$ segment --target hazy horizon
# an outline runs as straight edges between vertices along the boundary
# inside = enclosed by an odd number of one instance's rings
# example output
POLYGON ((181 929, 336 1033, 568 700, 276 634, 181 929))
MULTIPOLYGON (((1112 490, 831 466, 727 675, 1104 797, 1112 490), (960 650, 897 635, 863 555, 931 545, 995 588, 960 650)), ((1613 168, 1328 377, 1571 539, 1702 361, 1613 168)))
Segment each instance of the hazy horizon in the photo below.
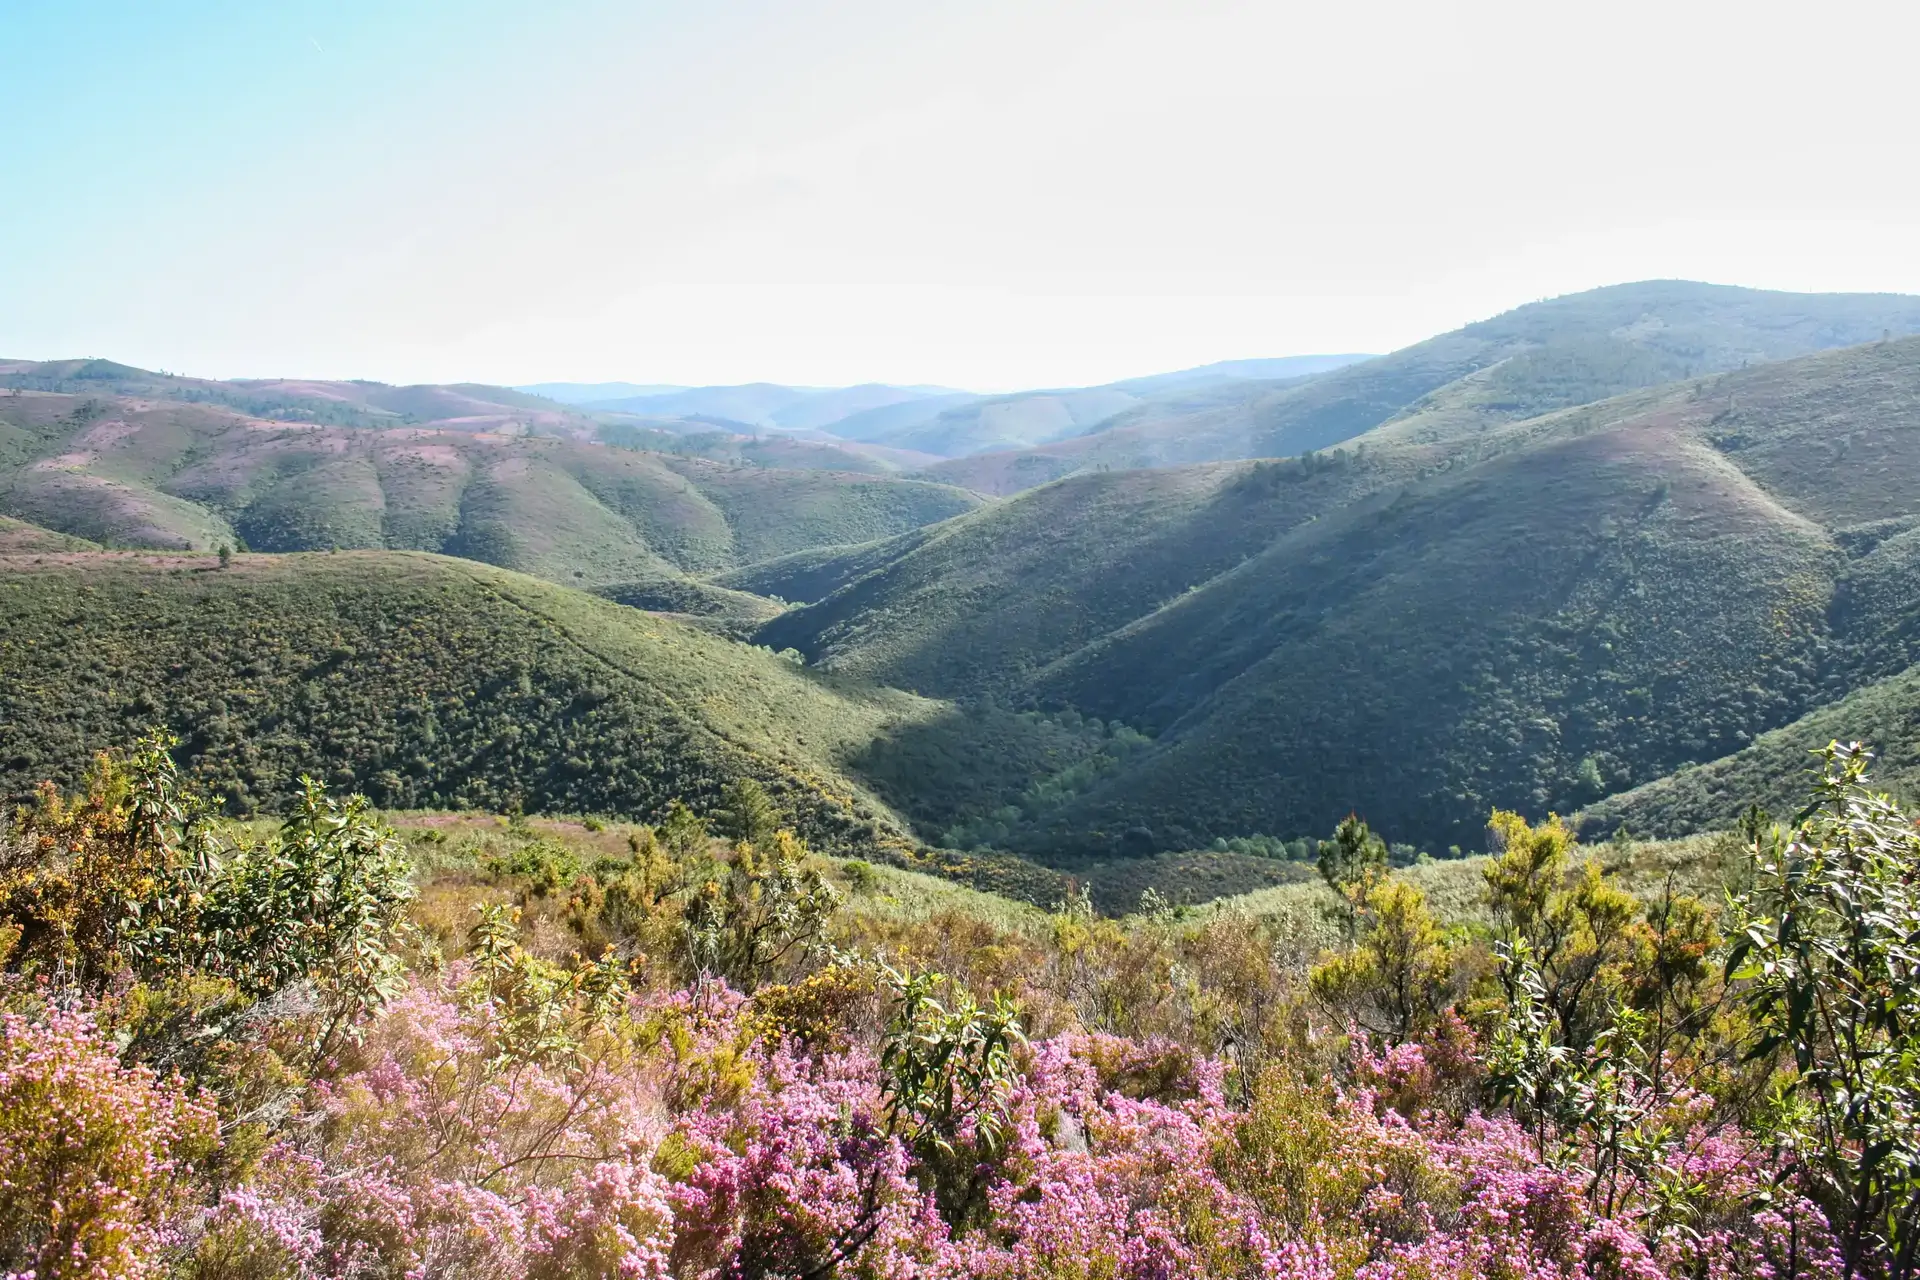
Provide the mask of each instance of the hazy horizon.
POLYGON ((939 385, 986 391, 1089 385, 1231 359, 1393 349, 1533 300, 1626 281, 1671 277, 1788 290, 1920 293, 1920 177, 1906 164, 1901 59, 1920 31, 1912 6, 1842 4, 1843 21, 1790 25, 1750 6, 1629 4, 1586 15, 1521 6, 988 3, 936 11, 864 0, 719 5, 296 2, 266 7, 103 1, 14 5, 0 56, 0 111, 17 198, 0 207, 0 352, 25 359, 91 355, 211 377, 359 377, 394 382, 939 385))

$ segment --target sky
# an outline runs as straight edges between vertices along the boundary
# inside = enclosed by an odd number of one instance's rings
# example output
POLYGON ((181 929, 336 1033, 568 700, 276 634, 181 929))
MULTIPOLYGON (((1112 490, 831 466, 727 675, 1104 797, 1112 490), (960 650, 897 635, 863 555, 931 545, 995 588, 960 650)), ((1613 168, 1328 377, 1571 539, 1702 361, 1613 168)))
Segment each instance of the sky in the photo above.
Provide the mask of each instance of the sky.
POLYGON ((1781 289, 1920 292, 1920 190, 1909 57, 1920 44, 1920 4, 1687 0, 1530 3, 1051 0, 678 0, 467 0, 0 0, 0 357, 98 356, 200 376, 368 377, 388 381, 905 382, 989 390, 1086 384, 1232 358, 1391 349, 1532 300, 1626 280, 1677 277, 1781 289))

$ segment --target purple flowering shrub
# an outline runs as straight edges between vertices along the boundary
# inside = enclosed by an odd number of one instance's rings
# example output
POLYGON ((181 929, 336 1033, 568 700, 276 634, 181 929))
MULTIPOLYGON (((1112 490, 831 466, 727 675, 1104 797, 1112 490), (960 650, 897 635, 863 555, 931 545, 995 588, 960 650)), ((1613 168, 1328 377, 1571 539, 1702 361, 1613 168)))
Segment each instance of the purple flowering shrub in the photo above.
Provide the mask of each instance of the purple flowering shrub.
POLYGON ((10 1013, 0 1019, 0 1267, 8 1275, 31 1275, 40 1280, 138 1280, 166 1275, 164 1255, 191 1200, 194 1162, 209 1155, 216 1143, 214 1110, 175 1079, 161 1079, 143 1067, 124 1067, 86 1015, 53 1010, 32 1018, 10 1013))
MULTIPOLYGON (((1302 949, 1297 924, 1240 917, 1100 919, 1082 896, 1027 934, 960 917, 851 919, 810 855, 785 833, 715 851, 686 810, 625 860, 562 885, 501 882, 425 894, 439 926, 402 927, 395 843, 357 807, 323 809, 314 789, 315 846, 368 891, 315 897, 259 856, 187 860, 101 790, 80 821, 48 802, 62 850, 47 890, 33 845, 9 847, 6 891, 23 907, 0 921, 0 1162, 0 1276, 200 1280, 772 1280, 1172 1280, 1176 1277, 1321 1280, 1802 1280, 1900 1275, 1912 1208, 1866 1138, 1896 1129, 1913 1059, 1903 1020, 1887 1015, 1858 1050, 1857 1079, 1883 1086, 1860 1133, 1820 1147, 1819 1108, 1849 1099, 1819 1030, 1792 1022, 1792 974, 1733 977, 1711 908, 1673 894, 1643 905, 1582 860, 1564 826, 1495 815, 1504 844, 1486 876, 1493 928, 1473 936, 1434 920, 1423 898, 1362 857, 1334 926, 1345 947, 1302 949), (246 901, 319 903, 345 924, 261 981, 260 929, 211 924, 204 893, 167 908, 221 947, 214 965, 138 949, 125 902, 152 903, 149 875, 103 890, 74 867, 180 867, 189 887, 257 880, 246 901), (1754 1054, 1754 1007, 1781 1051, 1754 1054)), ((1874 875, 1882 903, 1905 903, 1914 837, 1874 806, 1848 800, 1846 840, 1875 839, 1853 863, 1832 862, 1833 903, 1874 875)), ((1877 935, 1823 948, 1825 982, 1878 983, 1907 952, 1877 935)), ((1801 935, 1744 904, 1746 936, 1781 953, 1801 935)), ((1808 827, 1779 864, 1823 858, 1842 841, 1808 827)), ((1832 937, 1843 917, 1804 895, 1787 904, 1832 937)))
MULTIPOLYGON (((1793 1194, 1755 1195, 1769 1185, 1762 1151, 1735 1137, 1697 1135, 1674 1174, 1691 1188, 1680 1210, 1664 1186, 1619 1188, 1611 1214, 1595 1210, 1579 1168, 1543 1161, 1528 1130, 1503 1116, 1402 1115, 1371 1087, 1308 1083, 1275 1066, 1236 1104, 1224 1064, 1173 1045, 1075 1033, 1025 1046, 1002 1111, 1007 1137, 980 1171, 985 1212, 957 1227, 943 1217, 907 1132, 889 1120, 886 1071, 868 1047, 805 1049, 793 1038, 764 1036, 751 1003, 725 992, 632 999, 609 1034, 622 1042, 616 1067, 607 1050, 493 1072, 485 1026, 455 976, 411 990, 379 1016, 341 1074, 315 1089, 314 1140, 287 1139, 207 1217, 190 1274, 201 1277, 513 1276, 542 1277, 690 1276, 1057 1277, 1438 1277, 1513 1280, 1607 1277, 1839 1276, 1819 1212, 1793 1194)), ((1423 1073, 1419 1046, 1400 1046, 1358 1065, 1354 1078, 1389 1081, 1423 1073)))

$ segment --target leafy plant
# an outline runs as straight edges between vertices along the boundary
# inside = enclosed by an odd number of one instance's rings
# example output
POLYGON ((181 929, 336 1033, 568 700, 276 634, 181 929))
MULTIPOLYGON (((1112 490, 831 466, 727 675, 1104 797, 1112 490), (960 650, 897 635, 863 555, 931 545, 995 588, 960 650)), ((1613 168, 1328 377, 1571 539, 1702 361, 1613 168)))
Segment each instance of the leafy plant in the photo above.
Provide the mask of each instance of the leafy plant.
POLYGON ((1779 1142, 1833 1221, 1852 1273, 1908 1275, 1920 1264, 1920 949, 1919 834, 1911 817, 1867 785, 1871 754, 1859 745, 1831 743, 1824 752, 1815 798, 1787 830, 1773 829, 1755 844, 1753 887, 1735 903, 1735 943, 1725 963, 1760 1031, 1752 1052, 1760 1058, 1782 1053, 1790 1063, 1776 1129, 1779 1142))
POLYGON ((790 831, 780 830, 762 847, 743 842, 736 844, 725 865, 724 877, 707 881, 688 901, 685 911, 686 942, 692 966, 700 978, 720 977, 749 992, 781 965, 801 957, 823 939, 827 924, 841 898, 817 867, 808 866, 808 850, 790 831))
POLYGON ((904 975, 887 968, 884 975, 894 990, 894 1005, 880 1055, 890 1123, 924 1163, 931 1191, 945 1218, 957 1226, 967 1226, 981 1207, 982 1175, 1004 1151, 1009 1137, 1007 1103, 1015 1076, 1014 1051, 1026 1042, 1017 1007, 1002 995, 984 1007, 963 990, 943 1002, 936 995, 947 982, 941 974, 929 972, 904 975))

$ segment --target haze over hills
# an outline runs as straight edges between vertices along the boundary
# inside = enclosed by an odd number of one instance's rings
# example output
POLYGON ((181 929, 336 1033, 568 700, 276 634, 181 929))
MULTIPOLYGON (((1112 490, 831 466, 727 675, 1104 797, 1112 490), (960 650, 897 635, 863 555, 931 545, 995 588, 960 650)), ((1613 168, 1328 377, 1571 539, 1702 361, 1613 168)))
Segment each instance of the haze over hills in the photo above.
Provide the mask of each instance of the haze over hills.
POLYGON ((1920 330, 1920 299, 1897 295, 1793 294, 1673 281, 1653 281, 1609 287, 1534 303, 1390 354, 1341 368, 1298 385, 1255 390, 1244 396, 1195 405, 1187 412, 1108 420, 1099 430, 1012 453, 990 453, 933 466, 928 475, 986 493, 1009 493, 1092 467, 1132 468, 1240 458, 1288 456, 1331 447, 1374 430, 1417 439, 1463 433, 1679 379, 1920 330))
POLYGON ((944 458, 992 449, 1020 447, 1085 430, 1162 392, 1254 380, 1294 379, 1332 370, 1368 357, 1356 355, 1307 355, 1223 361, 1190 369, 1139 377, 1097 387, 1042 390, 991 396, 939 387, 874 384, 822 389, 757 383, 734 386, 644 388, 629 384, 542 383, 516 388, 591 410, 626 413, 665 422, 686 421, 768 430, 819 431, 838 439, 885 445, 944 458), (630 388, 601 395, 593 394, 598 388, 630 388))
POLYGON ((522 385, 513 389, 571 405, 580 405, 595 402, 638 397, 662 396, 690 390, 685 386, 665 384, 639 384, 628 382, 613 381, 593 383, 556 382, 522 385))

